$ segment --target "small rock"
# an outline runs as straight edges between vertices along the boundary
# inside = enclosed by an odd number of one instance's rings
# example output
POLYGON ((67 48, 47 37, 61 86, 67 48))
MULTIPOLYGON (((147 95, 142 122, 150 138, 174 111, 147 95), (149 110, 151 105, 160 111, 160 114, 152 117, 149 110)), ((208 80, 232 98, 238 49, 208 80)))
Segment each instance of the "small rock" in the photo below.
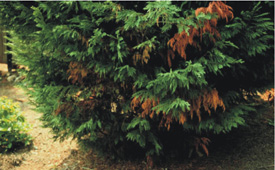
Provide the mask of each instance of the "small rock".
POLYGON ((12 75, 8 77, 7 80, 8 82, 12 82, 16 79, 16 75, 12 75))
POLYGON ((18 159, 15 160, 11 163, 15 166, 19 166, 22 162, 22 160, 18 159))

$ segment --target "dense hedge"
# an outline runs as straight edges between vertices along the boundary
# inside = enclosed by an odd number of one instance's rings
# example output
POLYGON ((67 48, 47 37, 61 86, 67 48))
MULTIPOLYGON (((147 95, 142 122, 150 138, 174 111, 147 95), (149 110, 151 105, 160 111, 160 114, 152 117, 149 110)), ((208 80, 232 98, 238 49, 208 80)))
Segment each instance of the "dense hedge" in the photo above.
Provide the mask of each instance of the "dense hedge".
POLYGON ((58 139, 63 139, 69 136, 74 136, 83 146, 91 146, 101 152, 123 157, 128 154, 133 155, 132 151, 143 156, 147 155, 148 162, 151 162, 151 155, 167 154, 173 149, 178 150, 193 146, 198 152, 200 148, 208 155, 207 145, 209 141, 207 135, 213 133, 219 134, 228 132, 233 128, 245 124, 244 116, 255 109, 247 103, 246 95, 256 95, 257 90, 263 90, 273 85, 274 60, 273 55, 273 18, 266 12, 261 12, 267 9, 273 9, 273 2, 265 3, 252 2, 244 4, 245 9, 240 8, 238 2, 225 3, 217 1, 212 2, 69 2, 1 2, 1 22, 10 32, 12 36, 10 45, 18 63, 28 68, 22 73, 26 75, 25 84, 29 91, 38 110, 44 113, 42 118, 45 127, 50 127, 58 139))

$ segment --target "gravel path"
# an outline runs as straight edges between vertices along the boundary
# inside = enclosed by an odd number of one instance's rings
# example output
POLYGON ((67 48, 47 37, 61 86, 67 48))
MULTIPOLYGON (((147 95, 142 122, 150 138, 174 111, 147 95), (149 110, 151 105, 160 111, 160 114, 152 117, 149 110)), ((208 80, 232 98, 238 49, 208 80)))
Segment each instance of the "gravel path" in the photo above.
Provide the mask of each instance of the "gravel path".
POLYGON ((12 169, 19 170, 46 170, 54 168, 58 166, 65 159, 70 155, 72 151, 78 150, 75 142, 71 140, 66 140, 61 143, 57 141, 55 143, 52 138, 53 136, 51 133, 49 128, 41 128, 42 123, 38 118, 42 115, 32 110, 32 106, 28 104, 28 100, 27 97, 22 90, 2 81, 0 84, 0 96, 6 96, 20 103, 23 112, 25 116, 27 121, 32 126, 32 130, 28 133, 34 138, 32 147, 19 150, 15 153, 0 155, 0 170, 12 169))

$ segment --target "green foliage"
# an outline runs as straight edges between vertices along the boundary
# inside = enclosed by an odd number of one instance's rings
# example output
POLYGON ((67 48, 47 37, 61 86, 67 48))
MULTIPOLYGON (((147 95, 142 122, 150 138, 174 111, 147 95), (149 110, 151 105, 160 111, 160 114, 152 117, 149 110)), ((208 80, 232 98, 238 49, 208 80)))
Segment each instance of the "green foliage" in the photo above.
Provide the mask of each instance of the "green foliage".
POLYGON ((143 156, 160 155, 177 141, 175 138, 164 138, 168 134, 184 137, 190 134, 201 136, 211 133, 219 134, 228 132, 232 129, 245 124, 245 115, 255 110, 245 102, 244 91, 254 96, 258 90, 273 86, 274 61, 273 52, 273 21, 268 14, 261 9, 262 4, 250 4, 251 10, 236 9, 233 2, 235 17, 227 21, 219 19, 215 28, 204 26, 220 16, 216 13, 200 13, 196 15, 195 9, 208 4, 200 2, 172 2, 168 1, 154 2, 99 2, 64 2, 0 2, 0 22, 9 32, 12 36, 8 45, 13 49, 9 52, 15 56, 18 64, 26 66, 25 70, 20 71, 27 77, 22 83, 32 98, 32 102, 43 115, 42 119, 45 127, 51 127, 56 139, 62 140, 71 136, 78 140, 79 144, 85 147, 90 147, 103 153, 109 153, 111 157, 127 157, 127 153, 133 153, 138 147, 143 156), (189 42, 185 47, 181 46, 176 48, 175 43, 168 43, 174 36, 185 32, 187 36, 178 43, 189 42), (178 49, 183 49, 186 53, 186 58, 182 57, 178 49), (202 31, 207 29, 217 31, 215 35, 210 31, 202 31), (200 35, 195 36, 196 29, 200 35))
MULTIPOLYGON (((270 17, 270 11, 266 11, 261 2, 255 2, 255 6, 251 6, 250 10, 240 12, 240 16, 235 17, 234 21, 230 24, 226 25, 221 31, 223 39, 229 40, 236 45, 240 49, 236 50, 230 50, 233 48, 226 48, 230 56, 234 56, 235 59, 240 59, 246 64, 232 66, 233 71, 229 72, 229 71, 224 74, 224 77, 228 77, 232 83, 230 83, 232 87, 230 88, 241 88, 250 93, 251 94, 255 94, 257 90, 273 87, 274 76, 274 63, 273 65, 274 58, 271 57, 274 53, 273 33, 274 29, 274 19, 270 17), (234 71, 238 69, 238 72, 234 71)), ((228 83, 228 81, 224 81, 224 84, 228 83)))
POLYGON ((274 127, 274 120, 270 119, 269 118, 268 123, 269 125, 274 127))
POLYGON ((24 116, 20 113, 18 104, 12 102, 12 100, 8 99, 5 97, 0 97, 0 152, 6 152, 17 148, 17 147, 30 145, 32 139, 30 135, 26 133, 30 130, 29 126, 25 121, 25 120, 24 116))

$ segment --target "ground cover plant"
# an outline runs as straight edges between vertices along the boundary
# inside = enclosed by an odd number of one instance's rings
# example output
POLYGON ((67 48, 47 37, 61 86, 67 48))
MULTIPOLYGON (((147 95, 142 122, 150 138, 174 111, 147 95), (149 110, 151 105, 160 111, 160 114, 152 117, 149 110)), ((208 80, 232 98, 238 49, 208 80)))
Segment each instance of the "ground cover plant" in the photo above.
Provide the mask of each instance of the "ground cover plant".
POLYGON ((21 72, 25 76, 24 85, 29 91, 35 105, 43 115, 44 127, 51 127, 57 139, 63 139, 72 135, 83 147, 90 147, 112 158, 122 158, 134 156, 147 157, 148 165, 152 165, 154 156, 168 155, 173 151, 182 156, 190 156, 194 153, 208 155, 209 134, 226 133, 239 126, 245 124, 244 116, 255 110, 248 101, 250 97, 273 86, 274 63, 273 28, 273 17, 264 10, 273 8, 273 2, 265 3, 255 2, 244 5, 245 9, 239 8, 237 2, 229 4, 218 1, 213 2, 1 2, 1 22, 10 32, 11 36, 9 45, 18 63, 27 67, 21 72))
POLYGON ((30 126, 25 121, 25 119, 20 110, 19 106, 10 99, 6 97, 0 97, 0 153, 2 153, 13 150, 19 147, 24 146, 30 145, 32 139, 30 135, 28 135, 28 131, 30 130, 30 126))

